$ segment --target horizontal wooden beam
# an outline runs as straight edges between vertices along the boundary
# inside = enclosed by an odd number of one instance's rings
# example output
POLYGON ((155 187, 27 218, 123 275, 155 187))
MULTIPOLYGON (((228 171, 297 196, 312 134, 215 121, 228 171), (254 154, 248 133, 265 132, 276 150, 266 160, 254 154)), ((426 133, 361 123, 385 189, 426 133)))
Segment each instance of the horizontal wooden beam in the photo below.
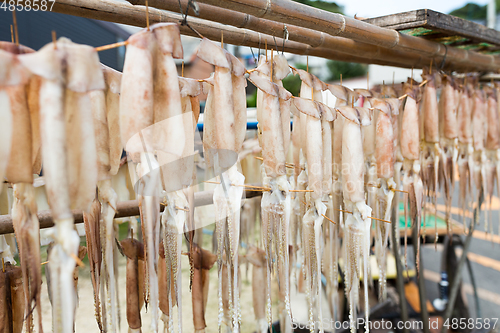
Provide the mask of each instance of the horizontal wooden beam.
POLYGON ((409 55, 420 55, 434 60, 434 64, 441 64, 444 60, 444 65, 448 64, 448 68, 459 69, 469 71, 498 71, 500 67, 500 57, 489 55, 480 54, 476 52, 446 46, 442 44, 426 40, 422 38, 405 35, 394 30, 376 26, 362 21, 319 9, 289 0, 196 0, 199 2, 231 10, 278 22, 294 25, 327 33, 332 36, 345 37, 356 41, 401 51, 409 55))
MULTIPOLYGON (((138 200, 130 200, 126 201, 117 202, 117 207, 115 217, 116 218, 135 216, 139 216, 139 204, 138 200)), ((194 194, 194 203, 195 207, 209 205, 213 203, 213 191, 202 191, 194 194)), ((54 226, 54 224, 50 210, 45 210, 37 213, 40 229, 48 228, 54 226)), ((5 234, 14 233, 11 215, 0 215, 0 234, 5 234)), ((83 212, 79 210, 72 211, 75 224, 83 223, 83 212)), ((243 198, 250 198, 262 195, 262 193, 258 191, 245 191, 243 198)), ((160 204, 160 212, 164 211, 164 206, 160 204)))
MULTIPOLYGON (((52 11, 60 13, 142 27, 146 27, 146 12, 145 7, 132 5, 128 3, 119 3, 115 1, 105 0, 58 0, 54 5, 52 11)), ((270 49, 275 47, 275 40, 273 36, 245 29, 238 28, 190 16, 188 20, 189 25, 206 37, 215 41, 220 41, 222 31, 224 31, 224 42, 229 44, 253 47, 263 47, 266 41, 270 49)), ((314 47, 310 45, 288 40, 286 44, 286 51, 290 53, 322 57, 327 59, 371 64, 387 65, 410 68, 418 66, 418 58, 402 56, 396 61, 375 59, 368 53, 364 54, 363 49, 357 50, 354 55, 340 52, 334 47, 314 47)), ((182 19, 181 15, 149 7, 149 18, 150 24, 161 22, 171 22, 180 23, 182 19)), ((187 26, 180 26, 181 34, 193 36, 198 35, 187 26)), ((284 43, 282 38, 276 36, 276 44, 280 47, 284 43)))

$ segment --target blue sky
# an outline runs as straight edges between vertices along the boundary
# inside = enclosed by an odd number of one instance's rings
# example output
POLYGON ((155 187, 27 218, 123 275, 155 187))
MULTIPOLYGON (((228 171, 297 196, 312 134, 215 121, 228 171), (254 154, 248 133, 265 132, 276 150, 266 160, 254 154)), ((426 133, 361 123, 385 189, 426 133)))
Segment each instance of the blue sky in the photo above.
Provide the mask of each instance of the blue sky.
POLYGON ((487 0, 468 1, 464 0, 419 0, 415 1, 403 0, 337 0, 336 3, 340 5, 344 6, 344 11, 346 15, 351 17, 355 15, 368 18, 414 10, 419 9, 430 9, 444 13, 448 13, 453 10, 462 6, 469 2, 474 2, 481 5, 488 3, 487 0))

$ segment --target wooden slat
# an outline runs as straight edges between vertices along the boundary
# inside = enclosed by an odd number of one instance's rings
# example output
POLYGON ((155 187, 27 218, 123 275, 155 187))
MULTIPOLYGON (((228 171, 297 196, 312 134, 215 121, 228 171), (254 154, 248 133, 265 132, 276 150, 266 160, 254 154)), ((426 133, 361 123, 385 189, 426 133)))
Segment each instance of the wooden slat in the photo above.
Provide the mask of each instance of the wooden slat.
POLYGON ((390 15, 367 19, 364 21, 378 26, 398 30, 403 30, 419 28, 425 28, 451 36, 456 35, 462 36, 470 39, 474 43, 486 42, 500 46, 500 32, 477 23, 453 16, 426 9, 418 10, 390 15))

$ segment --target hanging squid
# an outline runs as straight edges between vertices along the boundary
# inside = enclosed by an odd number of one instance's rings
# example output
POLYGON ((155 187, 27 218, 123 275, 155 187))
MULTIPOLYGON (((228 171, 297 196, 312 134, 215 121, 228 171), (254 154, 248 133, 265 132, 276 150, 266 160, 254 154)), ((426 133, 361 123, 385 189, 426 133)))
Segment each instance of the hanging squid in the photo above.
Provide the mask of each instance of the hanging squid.
POLYGON ((464 80, 463 85, 461 85, 457 114, 458 138, 458 162, 457 160, 459 177, 459 206, 461 207, 462 211, 461 217, 465 226, 465 213, 468 202, 467 200, 472 189, 473 148, 472 133, 472 102, 471 93, 472 85, 464 80))
POLYGON ((359 283, 361 267, 360 262, 360 257, 362 258, 364 289, 365 330, 368 330, 369 305, 368 300, 368 284, 367 280, 369 259, 370 233, 371 222, 370 218, 372 209, 365 203, 364 180, 364 162, 361 130, 361 126, 370 125, 371 117, 369 110, 359 107, 355 108, 344 106, 336 108, 344 118, 342 138, 343 192, 345 209, 353 213, 346 213, 344 233, 345 251, 345 281, 346 295, 349 301, 350 323, 351 331, 355 332, 356 314, 356 305, 359 299, 359 283))
POLYGON ((494 189, 495 177, 498 182, 498 175, 497 170, 499 170, 500 163, 498 159, 497 153, 500 148, 500 129, 497 96, 497 90, 491 87, 485 87, 487 98, 486 116, 487 122, 487 134, 485 146, 486 161, 485 172, 486 183, 485 194, 485 198, 487 198, 488 210, 489 212, 485 227, 485 230, 488 231, 488 224, 492 233, 491 214, 491 205, 494 189))
MULTIPOLYGON (((265 192, 261 201, 262 219, 262 240, 267 259, 266 296, 266 314, 269 328, 272 326, 271 313, 271 276, 274 261, 277 265, 280 288, 285 288, 284 295, 285 312, 290 320, 291 314, 289 295, 289 261, 288 240, 291 206, 290 185, 286 177, 285 165, 287 149, 283 131, 283 123, 286 122, 289 132, 289 119, 283 116, 290 113, 290 103, 285 103, 291 99, 291 94, 283 88, 256 73, 251 73, 249 79, 256 87, 262 91, 262 117, 260 121, 262 132, 262 148, 264 172, 265 176, 263 183, 265 187, 271 188, 271 192, 265 192)), ((274 76, 280 74, 275 72, 270 74, 274 76)))
MULTIPOLYGON (((395 146, 394 148, 395 135, 392 120, 393 117, 397 117, 399 110, 399 103, 393 106, 386 100, 376 99, 372 99, 371 103, 374 109, 379 111, 376 121, 375 150, 376 169, 378 179, 376 204, 374 205, 376 217, 386 221, 390 221, 392 213, 392 203, 396 186, 394 177, 395 146)), ((386 284, 387 251, 390 228, 386 222, 377 220, 375 223, 375 252, 379 268, 379 299, 385 299, 387 295, 386 284)))
POLYGON ((144 302, 143 291, 144 253, 144 249, 143 244, 131 237, 120 242, 123 252, 127 258, 126 271, 126 316, 130 333, 140 333, 142 325, 140 311, 144 302))
MULTIPOLYGON (((272 267, 274 262, 278 273, 279 295, 279 318, 284 330, 288 330, 291 326, 290 291, 290 274, 289 242, 291 210, 290 184, 286 176, 285 165, 286 157, 290 142, 290 121, 291 95, 282 86, 281 80, 289 74, 290 70, 284 55, 272 54, 270 61, 263 61, 256 69, 259 74, 252 73, 249 79, 259 90, 260 98, 258 102, 259 114, 258 112, 259 130, 261 134, 261 144, 264 163, 264 174, 263 186, 271 188, 271 193, 265 192, 261 204, 263 226, 262 231, 262 239, 268 260, 267 281, 267 290, 268 296, 266 309, 270 311, 270 286, 272 267)), ((271 320, 271 314, 267 310, 267 320, 271 320)))
MULTIPOLYGON (((482 192, 487 190, 486 158, 485 145, 487 134, 487 102, 485 94, 482 89, 477 88, 473 90, 472 100, 473 98, 472 117, 472 133, 474 153, 473 151, 472 177, 475 183, 477 191, 476 196, 476 202, 479 202, 479 199, 482 192)), ((487 231, 487 223, 488 219, 486 217, 486 223, 485 227, 487 231)))
MULTIPOLYGON (((404 158, 403 165, 404 179, 403 177, 404 203, 405 225, 405 264, 407 261, 407 239, 408 213, 410 214, 413 228, 417 228, 417 234, 420 234, 421 216, 421 211, 424 198, 423 188, 423 184, 420 173, 421 169, 419 156, 420 146, 420 128, 415 124, 420 124, 418 104, 416 95, 418 90, 413 88, 413 84, 405 84, 405 94, 407 95, 402 117, 400 145, 403 158, 404 158), (409 213, 408 210, 408 203, 409 205, 409 213)), ((419 258, 420 243, 418 242, 416 247, 417 249, 417 258, 419 258)), ((417 269, 419 269, 419 262, 417 259, 417 269)))
POLYGON ((246 256, 247 260, 252 264, 252 299, 254 312, 256 323, 256 332, 260 333, 264 333, 268 331, 268 325, 266 317, 266 303, 267 297, 266 288, 261 287, 266 284, 266 268, 267 264, 265 251, 256 247, 251 247, 246 256))
POLYGON ((441 155, 440 159, 442 166, 441 176, 443 180, 444 194, 446 205, 446 221, 448 234, 451 234, 451 217, 452 197, 454 190, 455 176, 455 172, 458 156, 458 121, 457 117, 458 107, 458 101, 454 82, 451 76, 443 75, 442 80, 442 86, 439 104, 439 113, 441 118, 439 122, 441 135, 441 155))
MULTIPOLYGON (((163 184, 164 198, 168 206, 163 215, 162 222, 165 242, 168 214, 180 215, 175 228, 176 232, 182 232, 184 226, 182 218, 185 214, 178 214, 176 206, 184 209, 185 204, 178 205, 170 196, 179 197, 181 201, 185 201, 183 194, 177 192, 179 183, 174 183, 179 178, 171 177, 172 184, 164 179, 166 166, 182 157, 185 141, 181 101, 176 69, 173 58, 181 58, 183 54, 178 25, 164 23, 155 25, 129 37, 121 85, 120 102, 120 128, 122 143, 133 162, 139 163, 137 169, 139 180, 136 185, 140 204, 146 268, 145 275, 146 302, 150 302, 152 317, 151 328, 153 332, 158 332, 158 275, 157 271, 160 236, 160 215, 158 210, 161 185, 163 184)), ((180 261, 180 244, 170 244, 176 249, 169 252, 171 263, 180 261)), ((179 328, 183 321, 179 320, 179 328)))
MULTIPOLYGON (((39 317, 39 331, 43 331, 41 324, 41 307, 40 302, 41 282, 39 226, 37 215, 37 207, 33 185, 33 174, 39 174, 41 169, 40 156, 39 117, 38 98, 40 79, 36 76, 32 76, 29 80, 10 86, 6 81, 5 88, 10 101, 10 111, 7 107, 6 112, 11 112, 12 118, 12 128, 15 128, 15 138, 11 143, 10 152, 5 177, 9 183, 13 183, 14 195, 14 203, 12 209, 13 224, 19 249, 23 280, 27 282, 23 284, 26 308, 26 331, 33 332, 33 314, 36 307, 39 317)), ((20 47, 10 43, 1 43, 0 48, 9 51, 13 54, 21 54, 35 52, 25 47, 20 47)))
POLYGON ((94 299, 95 315, 98 326, 101 332, 104 330, 102 322, 102 316, 100 292, 101 288, 100 283, 101 272, 102 254, 101 239, 100 235, 101 229, 100 223, 101 217, 101 203, 95 198, 88 213, 84 211, 83 216, 86 238, 86 242, 91 279, 94 292, 94 299))
MULTIPOLYGON (((332 202, 332 209, 327 209, 327 216, 338 224, 326 224, 330 232, 329 236, 326 240, 329 254, 324 257, 328 258, 326 271, 330 277, 327 281, 327 290, 328 298, 332 315, 337 321, 340 311, 336 311, 338 304, 338 268, 340 249, 341 218, 340 209, 344 206, 342 190, 342 131, 344 121, 344 117, 337 117, 333 123, 331 144, 332 156, 332 188, 331 192, 332 202)), ((348 88, 341 85, 327 84, 328 91, 336 97, 334 107, 352 105, 359 99, 360 91, 354 92, 348 88)), ((369 191, 376 189, 373 187, 368 187, 369 191)), ((369 174, 376 176, 374 172, 369 172, 369 174)), ((363 95, 370 95, 365 92, 363 95)), ((366 145, 364 141, 364 151, 366 145)), ((370 167, 374 166, 370 164, 370 167)))
POLYGON ((193 322, 196 333, 201 333, 205 332, 206 323, 205 318, 206 307, 208 299, 209 285, 209 271, 213 266, 217 258, 214 254, 200 247, 196 244, 193 245, 193 262, 194 270, 192 286, 192 296, 193 318, 193 322))
MULTIPOLYGON (((308 189, 312 191, 306 199, 307 209, 302 222, 303 242, 304 250, 307 287, 309 299, 309 319, 312 331, 314 328, 314 317, 313 310, 315 306, 318 311, 318 322, 323 323, 321 307, 322 302, 321 291, 322 233, 322 224, 327 208, 323 202, 329 194, 332 185, 331 180, 331 173, 325 177, 323 168, 325 162, 331 164, 331 154, 329 150, 325 152, 323 144, 331 139, 331 126, 327 122, 333 122, 336 117, 336 112, 321 102, 300 98, 293 98, 293 103, 298 110, 306 115, 306 125, 305 129, 308 134, 306 146, 306 153, 308 177, 308 189), (329 191, 324 194, 324 190, 329 191)), ((320 332, 325 329, 321 325, 320 332)))
POLYGON ((207 39, 203 39, 197 50, 197 54, 199 58, 215 66, 212 89, 207 100, 207 105, 205 123, 210 131, 204 133, 204 141, 207 140, 213 147, 204 153, 209 155, 208 161, 213 165, 214 173, 220 182, 214 190, 214 203, 216 214, 217 259, 218 264, 219 282, 218 290, 219 306, 218 324, 220 329, 223 318, 222 289, 223 261, 224 251, 227 258, 228 268, 229 307, 232 319, 231 325, 233 332, 238 332, 241 319, 239 300, 238 277, 238 252, 240 232, 240 210, 243 191, 244 176, 237 169, 236 164, 237 154, 241 149, 246 128, 246 105, 243 98, 243 93, 245 85, 241 78, 245 73, 245 68, 241 62, 222 48, 207 39))
MULTIPOLYGON (((420 157, 422 165, 422 177, 425 188, 427 198, 430 198, 435 207, 434 212, 437 213, 437 196, 439 184, 439 170, 441 151, 439 131, 439 112, 436 88, 437 73, 425 73, 421 75, 427 82, 423 88, 421 108, 422 108, 422 119, 419 120, 423 123, 422 128, 423 132, 422 138, 423 142, 420 157)), ((438 238, 437 224, 436 228, 435 243, 438 238)), ((424 221, 424 233, 426 223, 424 221)), ((403 126, 403 131, 406 129, 403 126)))
POLYGON ((96 159, 96 149, 92 117, 90 113, 90 100, 88 92, 105 88, 103 77, 96 51, 92 47, 75 44, 62 37, 58 42, 46 45, 37 52, 18 56, 24 66, 41 78, 41 85, 39 94, 41 141, 44 148, 42 156, 48 201, 50 206, 55 224, 53 235, 55 243, 48 259, 51 263, 50 274, 54 332, 72 332, 76 305, 76 293, 73 281, 75 258, 78 254, 79 237, 74 228, 72 209, 88 210, 94 197, 97 180, 96 159))
MULTIPOLYGON (((114 331, 119 321, 119 305, 117 289, 117 281, 118 277, 115 273, 118 264, 114 259, 116 254, 115 239, 115 228, 114 219, 117 202, 117 195, 111 186, 111 177, 118 172, 121 158, 122 147, 119 124, 119 98, 121 74, 108 67, 103 66, 103 72, 106 86, 104 90, 91 92, 90 95, 96 142, 97 156, 98 181, 97 185, 99 198, 102 203, 102 214, 97 215, 103 222, 98 224, 100 230, 98 234, 93 233, 94 226, 90 227, 87 237, 90 243, 94 245, 92 251, 94 256, 103 256, 98 260, 103 262, 103 285, 106 314, 105 322, 107 325, 106 330, 110 332, 114 331), (93 237, 102 237, 97 248, 97 241, 93 237)), ((94 275, 94 290, 96 311, 99 309, 100 276, 94 275)), ((102 326, 101 318, 105 311, 101 313, 95 315, 99 325, 102 326)), ((88 217, 90 224, 95 224, 92 217, 88 217)))

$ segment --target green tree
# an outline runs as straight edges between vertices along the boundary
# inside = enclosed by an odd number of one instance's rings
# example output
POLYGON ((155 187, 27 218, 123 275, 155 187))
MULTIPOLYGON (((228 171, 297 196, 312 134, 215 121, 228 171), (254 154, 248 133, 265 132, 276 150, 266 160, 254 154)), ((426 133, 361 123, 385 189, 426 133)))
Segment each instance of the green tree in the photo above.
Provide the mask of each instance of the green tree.
POLYGON ((481 6, 474 3, 467 3, 466 5, 460 8, 454 10, 449 14, 451 15, 470 20, 473 19, 479 20, 480 19, 485 19, 486 17, 486 6, 481 6))
MULTIPOLYGON (((475 3, 468 3, 460 8, 453 10, 448 14, 455 16, 465 19, 470 20, 485 20, 487 15, 487 5, 481 6, 475 3)), ((496 4, 496 10, 497 14, 500 13, 500 0, 495 0, 496 4)))
POLYGON ((294 1, 307 5, 327 11, 337 13, 343 14, 343 7, 333 2, 318 0, 294 0, 294 1))
POLYGON ((342 73, 342 79, 346 79, 356 77, 364 76, 367 72, 367 65, 363 64, 338 61, 331 61, 331 60, 327 62, 327 66, 330 72, 329 80, 332 81, 339 80, 342 73))

